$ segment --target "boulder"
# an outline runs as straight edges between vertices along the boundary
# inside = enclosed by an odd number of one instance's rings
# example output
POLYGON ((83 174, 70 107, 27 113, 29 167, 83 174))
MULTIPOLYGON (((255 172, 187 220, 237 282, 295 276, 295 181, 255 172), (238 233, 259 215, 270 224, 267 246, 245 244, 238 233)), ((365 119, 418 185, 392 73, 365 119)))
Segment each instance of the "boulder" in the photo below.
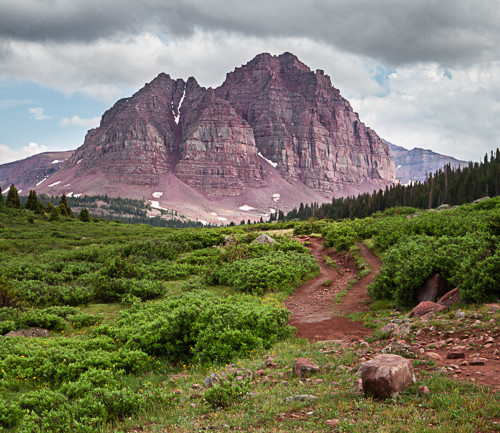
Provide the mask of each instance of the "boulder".
POLYGON ((382 354, 367 362, 361 367, 361 375, 363 390, 366 395, 381 399, 388 398, 396 398, 403 389, 408 386, 414 381, 413 374, 413 370, 411 361, 400 356, 389 354, 382 354))
POLYGON ((278 242, 270 236, 264 233, 260 235, 251 243, 254 244, 274 244, 278 242))
POLYGON ((438 302, 439 305, 442 305, 447 307, 451 307, 451 306, 461 302, 461 297, 460 292, 458 288, 456 288, 450 291, 449 291, 445 294, 443 296, 438 302))
POLYGON ((420 317, 431 312, 441 312, 447 310, 447 307, 430 301, 422 301, 411 311, 409 316, 412 317, 420 317))
POLYGON ((293 367, 293 371, 296 376, 301 377, 311 373, 314 373, 320 370, 319 366, 316 365, 307 359, 305 358, 298 358, 295 362, 293 367))
POLYGON ((11 331, 3 336, 5 337, 21 337, 30 338, 49 337, 50 333, 47 329, 33 327, 28 329, 23 329, 12 331, 11 331))
POLYGON ((438 298, 446 294, 449 290, 448 282, 444 279, 438 274, 436 274, 426 280, 419 290, 417 294, 417 299, 419 302, 426 301, 434 301, 438 298))

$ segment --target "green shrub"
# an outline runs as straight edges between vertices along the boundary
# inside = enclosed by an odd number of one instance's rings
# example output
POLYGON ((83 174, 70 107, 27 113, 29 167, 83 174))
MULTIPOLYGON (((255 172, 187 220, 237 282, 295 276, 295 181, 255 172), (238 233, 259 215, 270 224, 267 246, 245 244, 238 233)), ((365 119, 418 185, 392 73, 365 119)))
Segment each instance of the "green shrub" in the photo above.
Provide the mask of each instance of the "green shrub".
POLYGON ((229 378, 222 380, 218 383, 215 384, 210 388, 203 392, 203 399, 208 403, 211 408, 215 409, 226 408, 245 397, 251 390, 251 381, 248 379, 244 379, 239 381, 229 378))

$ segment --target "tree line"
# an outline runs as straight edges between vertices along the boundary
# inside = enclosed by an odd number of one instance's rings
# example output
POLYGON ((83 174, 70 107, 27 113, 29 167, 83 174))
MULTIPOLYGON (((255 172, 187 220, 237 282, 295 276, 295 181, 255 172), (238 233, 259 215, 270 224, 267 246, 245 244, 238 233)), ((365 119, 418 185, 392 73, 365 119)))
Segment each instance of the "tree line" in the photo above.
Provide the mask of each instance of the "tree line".
POLYGON ((453 169, 449 164, 433 173, 429 173, 426 182, 417 182, 406 185, 398 184, 375 191, 371 194, 367 193, 349 197, 334 198, 331 203, 320 204, 316 203, 306 204, 302 203, 284 216, 281 212, 278 216, 278 220, 307 219, 311 218, 336 220, 350 218, 364 218, 374 213, 388 208, 401 206, 428 209, 439 207, 440 205, 447 204, 451 206, 464 204, 486 196, 493 197, 500 195, 500 149, 491 152, 490 157, 487 153, 482 162, 470 162, 467 166, 453 169))

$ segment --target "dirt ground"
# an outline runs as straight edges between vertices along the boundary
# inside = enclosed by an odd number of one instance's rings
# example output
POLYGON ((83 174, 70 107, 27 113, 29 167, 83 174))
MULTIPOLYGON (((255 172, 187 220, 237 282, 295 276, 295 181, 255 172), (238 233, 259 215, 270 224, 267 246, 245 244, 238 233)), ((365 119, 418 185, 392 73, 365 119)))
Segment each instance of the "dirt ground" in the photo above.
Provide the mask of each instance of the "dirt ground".
MULTIPOLYGON (((354 260, 347 255, 341 255, 331 249, 325 249, 320 238, 307 238, 307 245, 320 265, 320 275, 300 287, 285 301, 285 305, 291 312, 289 323, 297 329, 298 336, 312 340, 340 340, 352 343, 363 341, 372 334, 374 330, 362 326, 360 322, 350 320, 346 315, 367 311, 369 299, 367 289, 381 265, 380 259, 361 243, 360 254, 367 261, 371 268, 371 273, 354 283, 340 303, 336 302, 336 295, 344 291, 351 279, 357 276, 358 271, 354 260), (327 265, 323 256, 327 256, 336 263, 338 269, 327 265)), ((500 391, 500 330, 497 323, 487 331, 481 327, 481 323, 492 321, 487 315, 473 315, 459 319, 470 323, 470 331, 439 330, 432 326, 426 327, 412 339, 411 348, 422 359, 428 359, 427 353, 433 352, 440 356, 434 359, 439 368, 454 378, 491 386, 500 391), (449 353, 462 352, 465 357, 452 359, 449 353), (476 358, 483 358, 485 365, 473 365, 476 358)), ((386 343, 397 342, 408 345, 406 340, 398 340, 399 337, 394 337, 386 343)), ((382 348, 372 344, 371 350, 374 357, 382 348)), ((499 308, 496 303, 492 308, 499 308)))

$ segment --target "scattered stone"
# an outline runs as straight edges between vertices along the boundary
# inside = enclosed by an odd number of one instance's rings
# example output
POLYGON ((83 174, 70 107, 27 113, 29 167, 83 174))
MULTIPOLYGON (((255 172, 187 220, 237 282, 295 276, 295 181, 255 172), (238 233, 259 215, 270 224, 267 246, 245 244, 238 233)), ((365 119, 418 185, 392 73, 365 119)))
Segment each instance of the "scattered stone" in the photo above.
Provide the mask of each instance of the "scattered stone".
POLYGON ((253 374, 256 376, 263 376, 265 373, 265 371, 261 369, 262 370, 258 370, 253 374))
POLYGON ((429 394, 430 392, 429 388, 427 386, 423 385, 421 386, 419 386, 418 391, 421 394, 429 394))
POLYGON ((465 358, 465 353, 463 352, 448 352, 446 358, 449 359, 458 359, 465 358))
POLYGON ((488 307, 488 309, 490 313, 495 312, 499 310, 500 310, 500 305, 498 304, 487 304, 484 306, 488 307))
POLYGON ((262 368, 265 369, 269 367, 276 367, 277 365, 272 357, 268 357, 264 362, 262 368))
POLYGON ((420 317, 428 313, 433 312, 440 312, 444 311, 448 308, 446 307, 430 301, 423 301, 418 304, 410 313, 409 317, 420 317))
POLYGON ((471 325, 475 327, 476 327, 482 324, 483 323, 479 320, 477 320, 471 325))
POLYGON ((487 344, 494 343, 494 339, 493 337, 489 337, 485 342, 487 344))
POLYGON ((464 360, 460 362, 460 366, 466 366, 468 365, 468 361, 466 360, 464 360))
POLYGON ((354 388, 358 391, 363 391, 362 379, 360 378, 359 378, 354 381, 354 388))
POLYGON ((454 316, 454 317, 459 318, 464 318, 466 317, 466 313, 462 311, 457 311, 454 316))
POLYGON ((471 360, 469 361, 469 365, 484 365, 488 360, 485 358, 479 357, 475 357, 471 360))
POLYGON ((396 398, 402 390, 413 382, 413 371, 411 361, 400 356, 391 354, 382 354, 367 362, 361 367, 361 375, 363 390, 366 395, 372 395, 377 398, 388 398, 386 397, 396 398))
POLYGON ((437 298, 441 297, 447 293, 449 289, 448 282, 444 279, 438 274, 436 274, 426 280, 417 293, 417 299, 419 302, 426 301, 435 301, 437 298))
POLYGON ((216 384, 220 382, 220 377, 215 373, 213 373, 205 378, 203 381, 203 387, 208 388, 210 388, 216 384))
POLYGON ((408 345, 403 342, 392 342, 382 349, 381 354, 393 354, 401 356, 407 358, 416 358, 416 349, 408 345))
POLYGON ((38 338, 49 337, 50 333, 47 329, 42 328, 32 327, 33 328, 25 329, 21 329, 13 331, 11 331, 8 333, 3 336, 7 338, 13 337, 36 338, 38 338))
POLYGON ((292 401, 309 402, 316 401, 317 399, 317 397, 312 395, 293 395, 295 396, 290 396, 284 399, 284 402, 294 402, 292 401))
POLYGON ((332 419, 330 420, 326 420, 326 424, 331 427, 335 427, 341 424, 339 419, 332 419))
MULTIPOLYGON (((458 288, 456 288, 449 291, 442 296, 442 297, 438 302, 439 305, 444 305, 442 306, 450 307, 456 304, 461 302, 461 297, 460 292, 458 288)), ((465 317, 465 312, 464 315, 465 317)))
POLYGON ((170 379, 175 381, 177 380, 181 380, 186 378, 187 376, 185 374, 181 373, 180 374, 176 374, 172 375, 169 376, 170 379))
POLYGON ((442 356, 437 353, 433 352, 426 352, 425 355, 426 356, 430 359, 436 361, 441 361, 443 359, 442 356))
POLYGON ((307 359, 305 358, 298 358, 295 362, 293 367, 293 371, 296 376, 301 377, 308 374, 318 372, 320 369, 320 367, 316 365, 307 359))

